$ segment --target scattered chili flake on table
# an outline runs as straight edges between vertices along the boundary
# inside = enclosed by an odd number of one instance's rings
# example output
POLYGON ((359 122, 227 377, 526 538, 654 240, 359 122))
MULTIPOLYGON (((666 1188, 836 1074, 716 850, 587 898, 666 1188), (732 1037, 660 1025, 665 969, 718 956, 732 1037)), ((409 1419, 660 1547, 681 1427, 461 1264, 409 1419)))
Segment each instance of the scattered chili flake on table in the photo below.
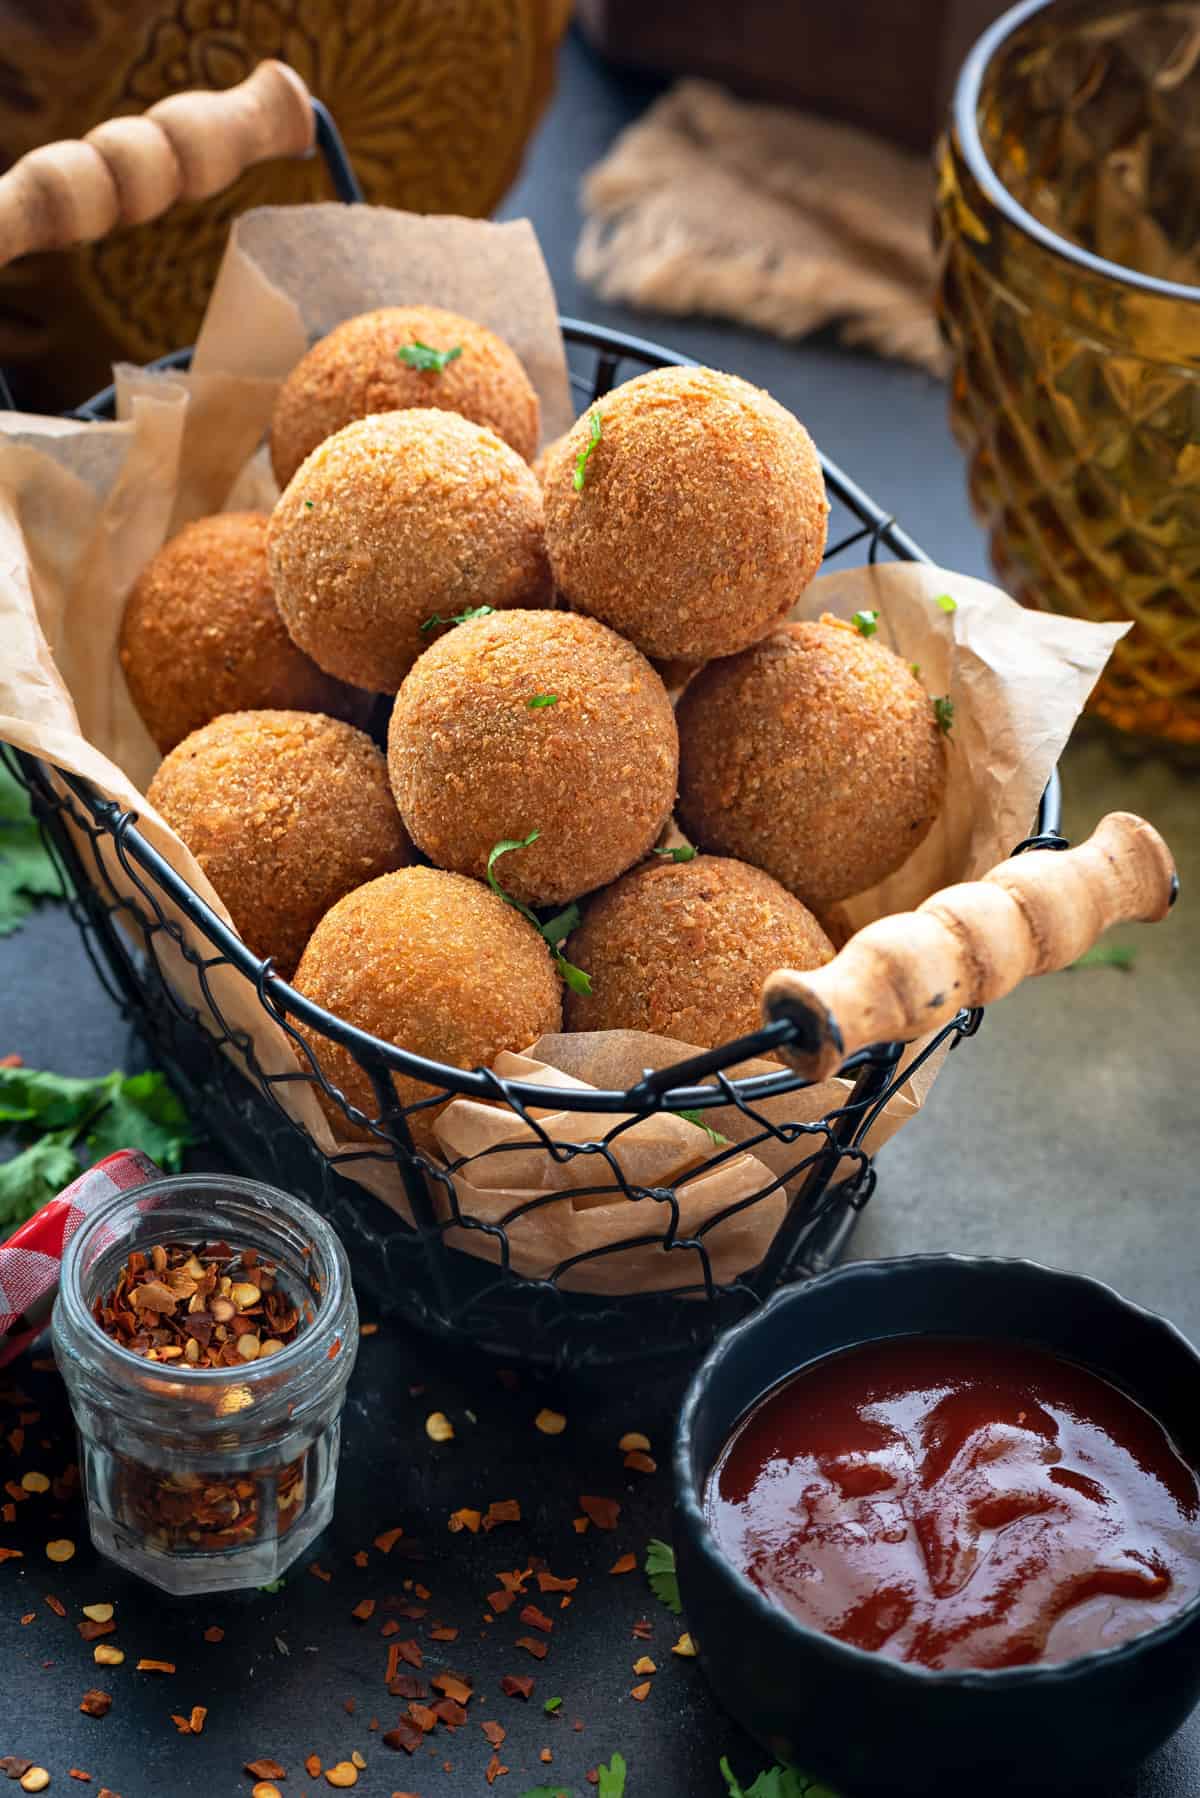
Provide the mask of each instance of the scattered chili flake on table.
POLYGON ((99 1718, 106 1716, 111 1708, 113 1700, 111 1694, 94 1688, 85 1692, 78 1709, 84 1714, 99 1718))
POLYGON ((399 1525, 380 1533, 374 1539, 373 1546, 383 1554, 390 1554, 395 1545, 404 1535, 403 1529, 399 1525))
POLYGON ((694 1658, 697 1653, 696 1647, 690 1634, 685 1632, 672 1647, 672 1653, 683 1658, 694 1658))
POLYGON ((649 1475, 657 1472, 657 1463, 650 1455, 642 1451, 633 1451, 626 1454, 624 1460, 624 1466, 629 1469, 649 1475))
POLYGON ((501 1680, 501 1689, 505 1695, 527 1701, 531 1696, 534 1689, 535 1682, 532 1676, 505 1674, 501 1680))
POLYGON ((65 1618, 67 1614, 65 1605, 54 1595, 44 1595, 44 1601, 54 1614, 61 1618, 65 1618))
POLYGON ((527 1636, 521 1636, 516 1639, 516 1646, 524 1648, 530 1655, 539 1660, 544 1659, 548 1652, 548 1644, 543 1640, 527 1636))
POLYGON ((648 1656, 641 1656, 633 1665, 633 1671, 637 1676, 657 1673, 657 1664, 648 1656))
POLYGON ((644 1702, 648 1696, 651 1690, 651 1682, 648 1680, 631 1688, 631 1697, 638 1702, 644 1702))
POLYGON ((457 1626, 435 1625, 430 1630, 430 1638, 435 1641, 452 1642, 457 1640, 460 1632, 457 1626))
POLYGON ((370 1620, 376 1610, 376 1600, 366 1597, 353 1607, 352 1616, 356 1619, 364 1622, 370 1620))
POLYGON ((537 1414, 534 1421, 538 1431, 549 1436, 556 1436, 561 1434, 566 1430, 567 1420, 564 1414, 548 1408, 542 1408, 537 1414))
POLYGON ((496 1779, 508 1773, 509 1769, 501 1763, 498 1754, 493 1753, 486 1768, 486 1775, 488 1786, 494 1785, 496 1779))
POLYGON ((624 1434, 620 1439, 618 1445, 619 1450, 624 1454, 637 1451, 649 1452, 651 1445, 649 1438, 641 1432, 633 1431, 624 1434))
POLYGON ((605 1531, 615 1530, 621 1509, 620 1502, 606 1497, 581 1495, 579 1501, 581 1509, 589 1520, 598 1528, 605 1531))
POLYGON ((507 1731, 503 1725, 497 1721, 487 1721, 480 1724, 481 1729, 485 1737, 492 1747, 496 1749, 503 1745, 507 1735, 507 1731))
POLYGON ((532 1604, 527 1604, 519 1614, 520 1621, 540 1630, 547 1634, 551 1633, 554 1626, 552 1620, 532 1604))
POLYGON ((360 1569, 365 1569, 369 1563, 369 1557, 366 1551, 359 1550, 353 1556, 353 1562, 356 1567, 360 1569))
POLYGON ((482 1520, 482 1513, 475 1509, 464 1507, 452 1513, 448 1521, 447 1527, 451 1533, 459 1533, 465 1529, 474 1534, 478 1533, 482 1520))
POLYGON ((91 1641, 115 1633, 116 1627, 115 1621, 97 1621, 86 1619, 76 1625, 77 1630, 84 1641, 91 1641))
POLYGON ((521 1519, 521 1510, 519 1502, 515 1498, 498 1501, 492 1501, 482 1521, 482 1527, 486 1533, 503 1523, 519 1523, 521 1519))
POLYGON ((627 1553, 618 1558, 610 1569, 610 1575, 622 1575, 634 1571, 636 1567, 636 1557, 631 1553, 627 1553))
POLYGON ((575 1591, 579 1583, 577 1577, 567 1579, 557 1577, 547 1570, 539 1570, 536 1576, 539 1589, 543 1594, 556 1592, 571 1593, 575 1591))
POLYGON ((216 1625, 207 1627, 203 1633, 203 1638, 206 1643, 215 1644, 222 1641, 225 1633, 222 1627, 216 1625))
POLYGON ((37 1612, 29 1612, 21 1616, 20 1621, 21 1626, 27 1626, 36 1620, 37 1612))
POLYGON ((73 1767, 67 1770, 69 1777, 78 1781, 90 1783, 92 1776, 87 1772, 78 1768, 73 1767))
POLYGON ((472 1688, 469 1682, 453 1674, 442 1673, 432 1677, 431 1684, 446 1696, 464 1705, 468 1702, 472 1694, 472 1688))
POLYGON ((49 1541, 46 1545, 46 1554, 51 1561, 60 1564, 64 1563, 72 1559, 75 1553, 75 1543, 68 1539, 56 1539, 49 1541))
POLYGON ((245 1763, 244 1771, 253 1778, 271 1780, 286 1779, 287 1773, 282 1764, 270 1757, 261 1757, 245 1763))
POLYGON ((316 1562, 309 1564, 308 1571, 316 1578, 326 1583, 330 1583, 333 1575, 316 1562))
POLYGON ((305 1769, 308 1775, 313 1778, 320 1777, 322 1770, 322 1764, 318 1755, 312 1753, 307 1756, 304 1763, 305 1769))
POLYGON ((144 1657, 139 1659, 136 1665, 136 1671, 159 1672, 165 1674, 174 1674, 176 1670, 175 1664, 168 1661, 144 1657))

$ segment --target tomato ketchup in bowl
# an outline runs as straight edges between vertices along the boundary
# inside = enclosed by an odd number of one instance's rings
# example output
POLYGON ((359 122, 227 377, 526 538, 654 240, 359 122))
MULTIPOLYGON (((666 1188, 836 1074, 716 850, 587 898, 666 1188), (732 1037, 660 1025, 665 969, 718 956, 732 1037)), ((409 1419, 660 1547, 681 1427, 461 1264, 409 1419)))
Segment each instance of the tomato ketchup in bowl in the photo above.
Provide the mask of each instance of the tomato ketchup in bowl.
POLYGON ((935 1256, 852 1265, 782 1294, 718 1343, 694 1379, 682 1411, 676 1447, 678 1568, 687 1622, 717 1695, 774 1755, 833 1785, 846 1798, 873 1793, 1099 1792, 1168 1737, 1200 1697, 1200 1356, 1173 1327, 1095 1281, 1022 1262, 935 1256))

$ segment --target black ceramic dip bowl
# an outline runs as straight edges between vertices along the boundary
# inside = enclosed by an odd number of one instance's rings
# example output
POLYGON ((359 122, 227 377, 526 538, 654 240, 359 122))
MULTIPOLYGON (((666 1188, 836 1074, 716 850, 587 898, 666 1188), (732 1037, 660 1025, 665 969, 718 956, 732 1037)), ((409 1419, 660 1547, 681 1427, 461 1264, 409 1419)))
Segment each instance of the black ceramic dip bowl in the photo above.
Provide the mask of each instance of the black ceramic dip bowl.
POLYGON ((1200 1356, 1173 1326, 1094 1280, 1021 1261, 945 1255, 852 1264, 778 1296, 715 1345, 689 1387, 680 1418, 675 1449, 678 1572, 687 1624, 717 1698, 773 1755, 834 1786, 843 1798, 907 1795, 1096 1791, 1141 1761, 1179 1727, 1200 1698, 1200 1597, 1192 1596, 1163 1621, 1119 1644, 1065 1659, 1013 1666, 932 1668, 855 1646, 810 1626, 755 1585, 724 1551, 705 1510, 709 1479, 735 1429, 764 1397, 799 1370, 849 1348, 890 1338, 994 1339, 1000 1357, 1008 1345, 1031 1345, 1102 1376, 1155 1417, 1190 1470, 1200 1470, 1200 1356))

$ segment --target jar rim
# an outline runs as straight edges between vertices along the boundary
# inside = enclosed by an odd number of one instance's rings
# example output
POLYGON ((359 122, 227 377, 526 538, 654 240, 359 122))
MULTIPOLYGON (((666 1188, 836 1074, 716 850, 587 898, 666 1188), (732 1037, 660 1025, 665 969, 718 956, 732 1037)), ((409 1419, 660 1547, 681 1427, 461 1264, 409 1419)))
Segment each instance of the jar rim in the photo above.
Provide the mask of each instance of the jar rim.
MULTIPOLYGON (((1166 280, 1104 258, 1052 230, 1018 202, 998 176, 985 152, 978 128, 979 97, 986 73, 997 53, 1027 21, 1059 4, 1061 0, 1020 0, 981 34, 968 54, 955 84, 951 113, 954 133, 969 171, 989 202, 1010 224, 1040 244, 1043 249, 1087 273, 1161 299, 1200 305, 1200 287, 1166 280)), ((1156 0, 1125 0, 1126 6, 1150 6, 1156 0)))
POLYGON ((257 1380, 278 1381, 293 1363, 311 1362, 315 1351, 323 1351, 320 1358, 332 1360, 340 1354, 333 1341, 349 1353, 354 1345, 340 1340, 352 1322, 354 1303, 349 1264, 344 1247, 331 1225, 301 1199, 262 1182, 225 1174, 201 1173, 167 1176, 119 1191, 89 1214, 64 1247, 58 1295, 67 1322, 100 1349, 144 1378, 149 1362, 108 1335, 97 1322, 83 1294, 82 1257, 89 1240, 109 1220, 155 1195, 223 1195, 257 1202, 266 1196, 292 1225, 297 1225, 320 1248, 328 1276, 322 1288, 313 1323, 266 1360, 244 1362, 228 1367, 188 1367, 186 1383, 213 1390, 226 1385, 254 1386, 257 1380))

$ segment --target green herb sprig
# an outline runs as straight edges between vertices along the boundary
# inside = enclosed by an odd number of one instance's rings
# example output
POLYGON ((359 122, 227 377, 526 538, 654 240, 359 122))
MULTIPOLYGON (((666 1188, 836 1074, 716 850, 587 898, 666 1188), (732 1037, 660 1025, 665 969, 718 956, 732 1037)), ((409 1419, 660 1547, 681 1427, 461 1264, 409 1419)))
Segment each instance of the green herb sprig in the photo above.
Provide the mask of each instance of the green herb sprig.
POLYGON ((670 847, 656 848, 652 851, 655 855, 676 863, 684 863, 689 862, 697 856, 697 850, 690 844, 683 844, 670 847))
POLYGON ((0 1236, 17 1227, 79 1174, 82 1168, 122 1148, 139 1148, 167 1172, 177 1172, 192 1136, 185 1110, 163 1073, 147 1072, 130 1077, 119 1071, 96 1079, 75 1078, 23 1067, 0 1069, 0 1128, 12 1128, 20 1138, 34 1137, 22 1151, 0 1165, 0 1236))
POLYGON ((936 721, 941 732, 948 736, 953 728, 955 707, 948 696, 934 697, 932 702, 936 721))
POLYGON ((534 695, 526 701, 527 709, 544 709, 556 705, 559 701, 559 695, 552 693, 534 695))
POLYGON ((441 625, 453 626, 466 622, 492 615, 496 609, 488 605, 482 605, 468 608, 457 614, 443 616, 435 613, 423 621, 418 628, 423 635, 441 625))
POLYGON ((655 1595, 673 1615, 681 1615, 682 1607, 676 1570, 676 1561, 673 1547, 659 1539, 651 1539, 648 1544, 644 1564, 644 1570, 648 1581, 655 1595))
POLYGON ((15 932, 30 914, 38 898, 62 898, 62 888, 55 865, 32 814, 26 789, 0 757, 0 937, 15 932))
POLYGON ((578 924, 580 916, 579 908, 574 902, 543 924, 532 909, 507 892, 500 883, 494 872, 496 862, 505 854, 530 846, 540 837, 540 829, 535 829, 524 839, 507 839, 496 843, 489 854, 486 871, 487 882, 494 892, 530 922, 553 950, 555 967, 570 990, 589 996, 592 990, 590 976, 563 957, 557 946, 578 924))
POLYGON ((445 351, 437 350, 417 339, 411 344, 401 347, 397 352, 397 359, 410 367, 422 372, 443 372, 449 363, 463 354, 462 344, 445 351))
POLYGON ((555 1715, 562 1708, 563 1700, 561 1696, 552 1696, 545 1700, 543 1708, 546 1715, 555 1715))
POLYGON ((600 440, 602 428, 601 415, 596 409, 590 413, 589 426, 589 439, 577 454, 573 478, 573 487, 576 492, 581 491, 585 485, 589 460, 600 440))
POLYGON ((598 1798, 624 1798, 627 1768, 624 1758, 618 1753, 614 1753, 608 1765, 600 1764, 596 1769, 599 1776, 598 1798))
POLYGON ((877 610, 858 610, 853 615, 852 622, 855 628, 863 638, 868 639, 872 637, 877 633, 879 615, 877 610))
POLYGON ((958 602, 950 593, 942 593, 936 597, 935 603, 944 613, 951 614, 958 610, 958 602))
POLYGON ((719 1763, 720 1770, 726 1781, 729 1798, 837 1798, 830 1788, 819 1784, 794 1768, 788 1768, 778 1764, 761 1772, 749 1787, 743 1787, 732 1770, 727 1757, 722 1756, 719 1763))
POLYGON ((729 1146, 729 1139, 706 1123, 703 1111, 689 1109, 677 1111, 674 1115, 681 1118, 702 1130, 716 1146, 729 1146))
POLYGON ((1133 947, 1115 944, 1099 944, 1070 963, 1065 971, 1071 971, 1099 967, 1111 967, 1125 972, 1132 971, 1135 965, 1137 952, 1133 947))

